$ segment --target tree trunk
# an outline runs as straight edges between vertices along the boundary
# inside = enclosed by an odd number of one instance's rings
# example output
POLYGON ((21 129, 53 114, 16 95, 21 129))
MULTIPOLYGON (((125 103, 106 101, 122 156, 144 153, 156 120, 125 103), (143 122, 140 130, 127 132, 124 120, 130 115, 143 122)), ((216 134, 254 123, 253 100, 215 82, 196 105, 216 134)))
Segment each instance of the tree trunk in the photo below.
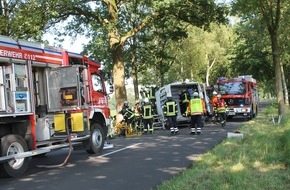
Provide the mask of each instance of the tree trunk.
POLYGON ((287 85, 285 77, 284 69, 283 68, 283 64, 281 63, 280 62, 281 66, 281 71, 282 79, 282 83, 284 94, 285 101, 285 105, 288 109, 289 106, 289 102, 288 93, 287 85))
POLYGON ((134 89, 135 96, 135 100, 139 100, 139 92, 138 85, 139 87, 138 80, 138 70, 136 60, 136 38, 134 35, 133 39, 132 50, 132 74, 134 89))
MULTIPOLYGON (((125 85, 125 71, 123 59, 123 45, 119 45, 121 44, 117 45, 116 44, 115 48, 111 49, 113 61, 113 66, 114 84, 115 94, 116 106, 116 110, 117 112, 120 111, 123 105, 124 101, 128 100, 127 99, 127 95, 125 85)), ((119 120, 117 116, 117 118, 117 123, 119 120)))
POLYGON ((205 56, 206 56, 205 62, 206 60, 206 86, 209 86, 209 82, 210 70, 210 66, 208 56, 207 52, 205 56))
POLYGON ((206 53, 206 85, 209 86, 209 83, 210 73, 215 63, 216 59, 215 57, 211 63, 210 62, 210 61, 208 57, 208 53, 206 53))
POLYGON ((280 57, 279 52, 279 48, 278 41, 277 32, 273 31, 271 33, 270 31, 271 39, 272 51, 273 61, 275 68, 275 83, 277 96, 278 108, 278 115, 283 115, 285 110, 285 106, 283 92, 282 84, 282 80, 281 76, 282 76, 281 72, 280 57))

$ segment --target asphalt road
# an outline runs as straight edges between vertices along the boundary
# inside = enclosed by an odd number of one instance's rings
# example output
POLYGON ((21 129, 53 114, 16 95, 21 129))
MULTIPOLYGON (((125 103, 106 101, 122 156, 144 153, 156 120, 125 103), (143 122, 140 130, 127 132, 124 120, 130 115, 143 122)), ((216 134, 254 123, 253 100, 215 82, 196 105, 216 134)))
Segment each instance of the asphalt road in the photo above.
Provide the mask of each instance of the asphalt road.
POLYGON ((58 168, 40 168, 39 165, 54 165, 62 163, 68 154, 68 149, 65 149, 52 152, 43 157, 36 157, 31 159, 30 167, 27 173, 19 178, 4 178, 0 179, 0 189, 7 190, 29 189, 42 190, 57 190, 61 189, 80 190, 125 190, 132 189, 145 190, 154 189, 165 180, 167 180, 192 165, 197 156, 210 150, 227 137, 227 133, 235 131, 244 121, 235 119, 231 121, 223 128, 219 125, 207 124, 203 129, 201 135, 190 135, 190 128, 180 128, 179 135, 171 136, 169 130, 155 130, 154 135, 145 135, 138 137, 133 137, 127 138, 119 137, 110 141, 114 147, 110 149, 106 149, 99 155, 89 155, 83 150, 77 150, 73 151, 66 166, 58 168))

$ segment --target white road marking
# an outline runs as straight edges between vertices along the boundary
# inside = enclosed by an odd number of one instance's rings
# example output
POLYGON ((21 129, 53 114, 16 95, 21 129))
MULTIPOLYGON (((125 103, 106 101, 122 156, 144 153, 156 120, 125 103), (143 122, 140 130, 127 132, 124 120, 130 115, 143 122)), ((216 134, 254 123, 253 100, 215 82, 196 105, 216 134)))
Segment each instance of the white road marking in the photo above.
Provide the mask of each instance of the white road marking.
POLYGON ((104 157, 118 152, 131 148, 138 145, 143 144, 141 143, 138 143, 131 145, 118 150, 116 150, 112 152, 102 155, 101 155, 96 158, 104 157))

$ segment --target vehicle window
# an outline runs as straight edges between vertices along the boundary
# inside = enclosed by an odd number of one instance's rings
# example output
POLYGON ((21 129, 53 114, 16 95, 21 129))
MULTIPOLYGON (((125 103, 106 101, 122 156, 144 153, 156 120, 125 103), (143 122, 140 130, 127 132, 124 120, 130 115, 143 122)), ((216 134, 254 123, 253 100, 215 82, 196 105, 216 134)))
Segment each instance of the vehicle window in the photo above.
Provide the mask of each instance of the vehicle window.
POLYGON ((246 92, 246 88, 244 83, 240 82, 233 82, 231 83, 219 84, 219 90, 221 94, 244 94, 246 92))
POLYGON ((92 82, 93 90, 99 92, 104 92, 103 84, 100 76, 96 74, 93 74, 92 77, 92 82))

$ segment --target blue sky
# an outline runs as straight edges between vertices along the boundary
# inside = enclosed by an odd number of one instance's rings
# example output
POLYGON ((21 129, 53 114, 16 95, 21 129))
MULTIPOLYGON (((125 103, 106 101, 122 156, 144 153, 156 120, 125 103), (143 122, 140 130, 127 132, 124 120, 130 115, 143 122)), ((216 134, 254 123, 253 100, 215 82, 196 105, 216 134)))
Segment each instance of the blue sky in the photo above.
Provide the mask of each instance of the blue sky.
POLYGON ((81 53, 83 50, 83 45, 87 44, 89 40, 82 36, 77 37, 77 38, 74 42, 72 38, 68 36, 63 38, 66 39, 61 43, 53 39, 57 36, 47 33, 44 36, 44 40, 47 40, 51 46, 58 46, 58 44, 63 48, 71 52, 77 53, 81 53))

